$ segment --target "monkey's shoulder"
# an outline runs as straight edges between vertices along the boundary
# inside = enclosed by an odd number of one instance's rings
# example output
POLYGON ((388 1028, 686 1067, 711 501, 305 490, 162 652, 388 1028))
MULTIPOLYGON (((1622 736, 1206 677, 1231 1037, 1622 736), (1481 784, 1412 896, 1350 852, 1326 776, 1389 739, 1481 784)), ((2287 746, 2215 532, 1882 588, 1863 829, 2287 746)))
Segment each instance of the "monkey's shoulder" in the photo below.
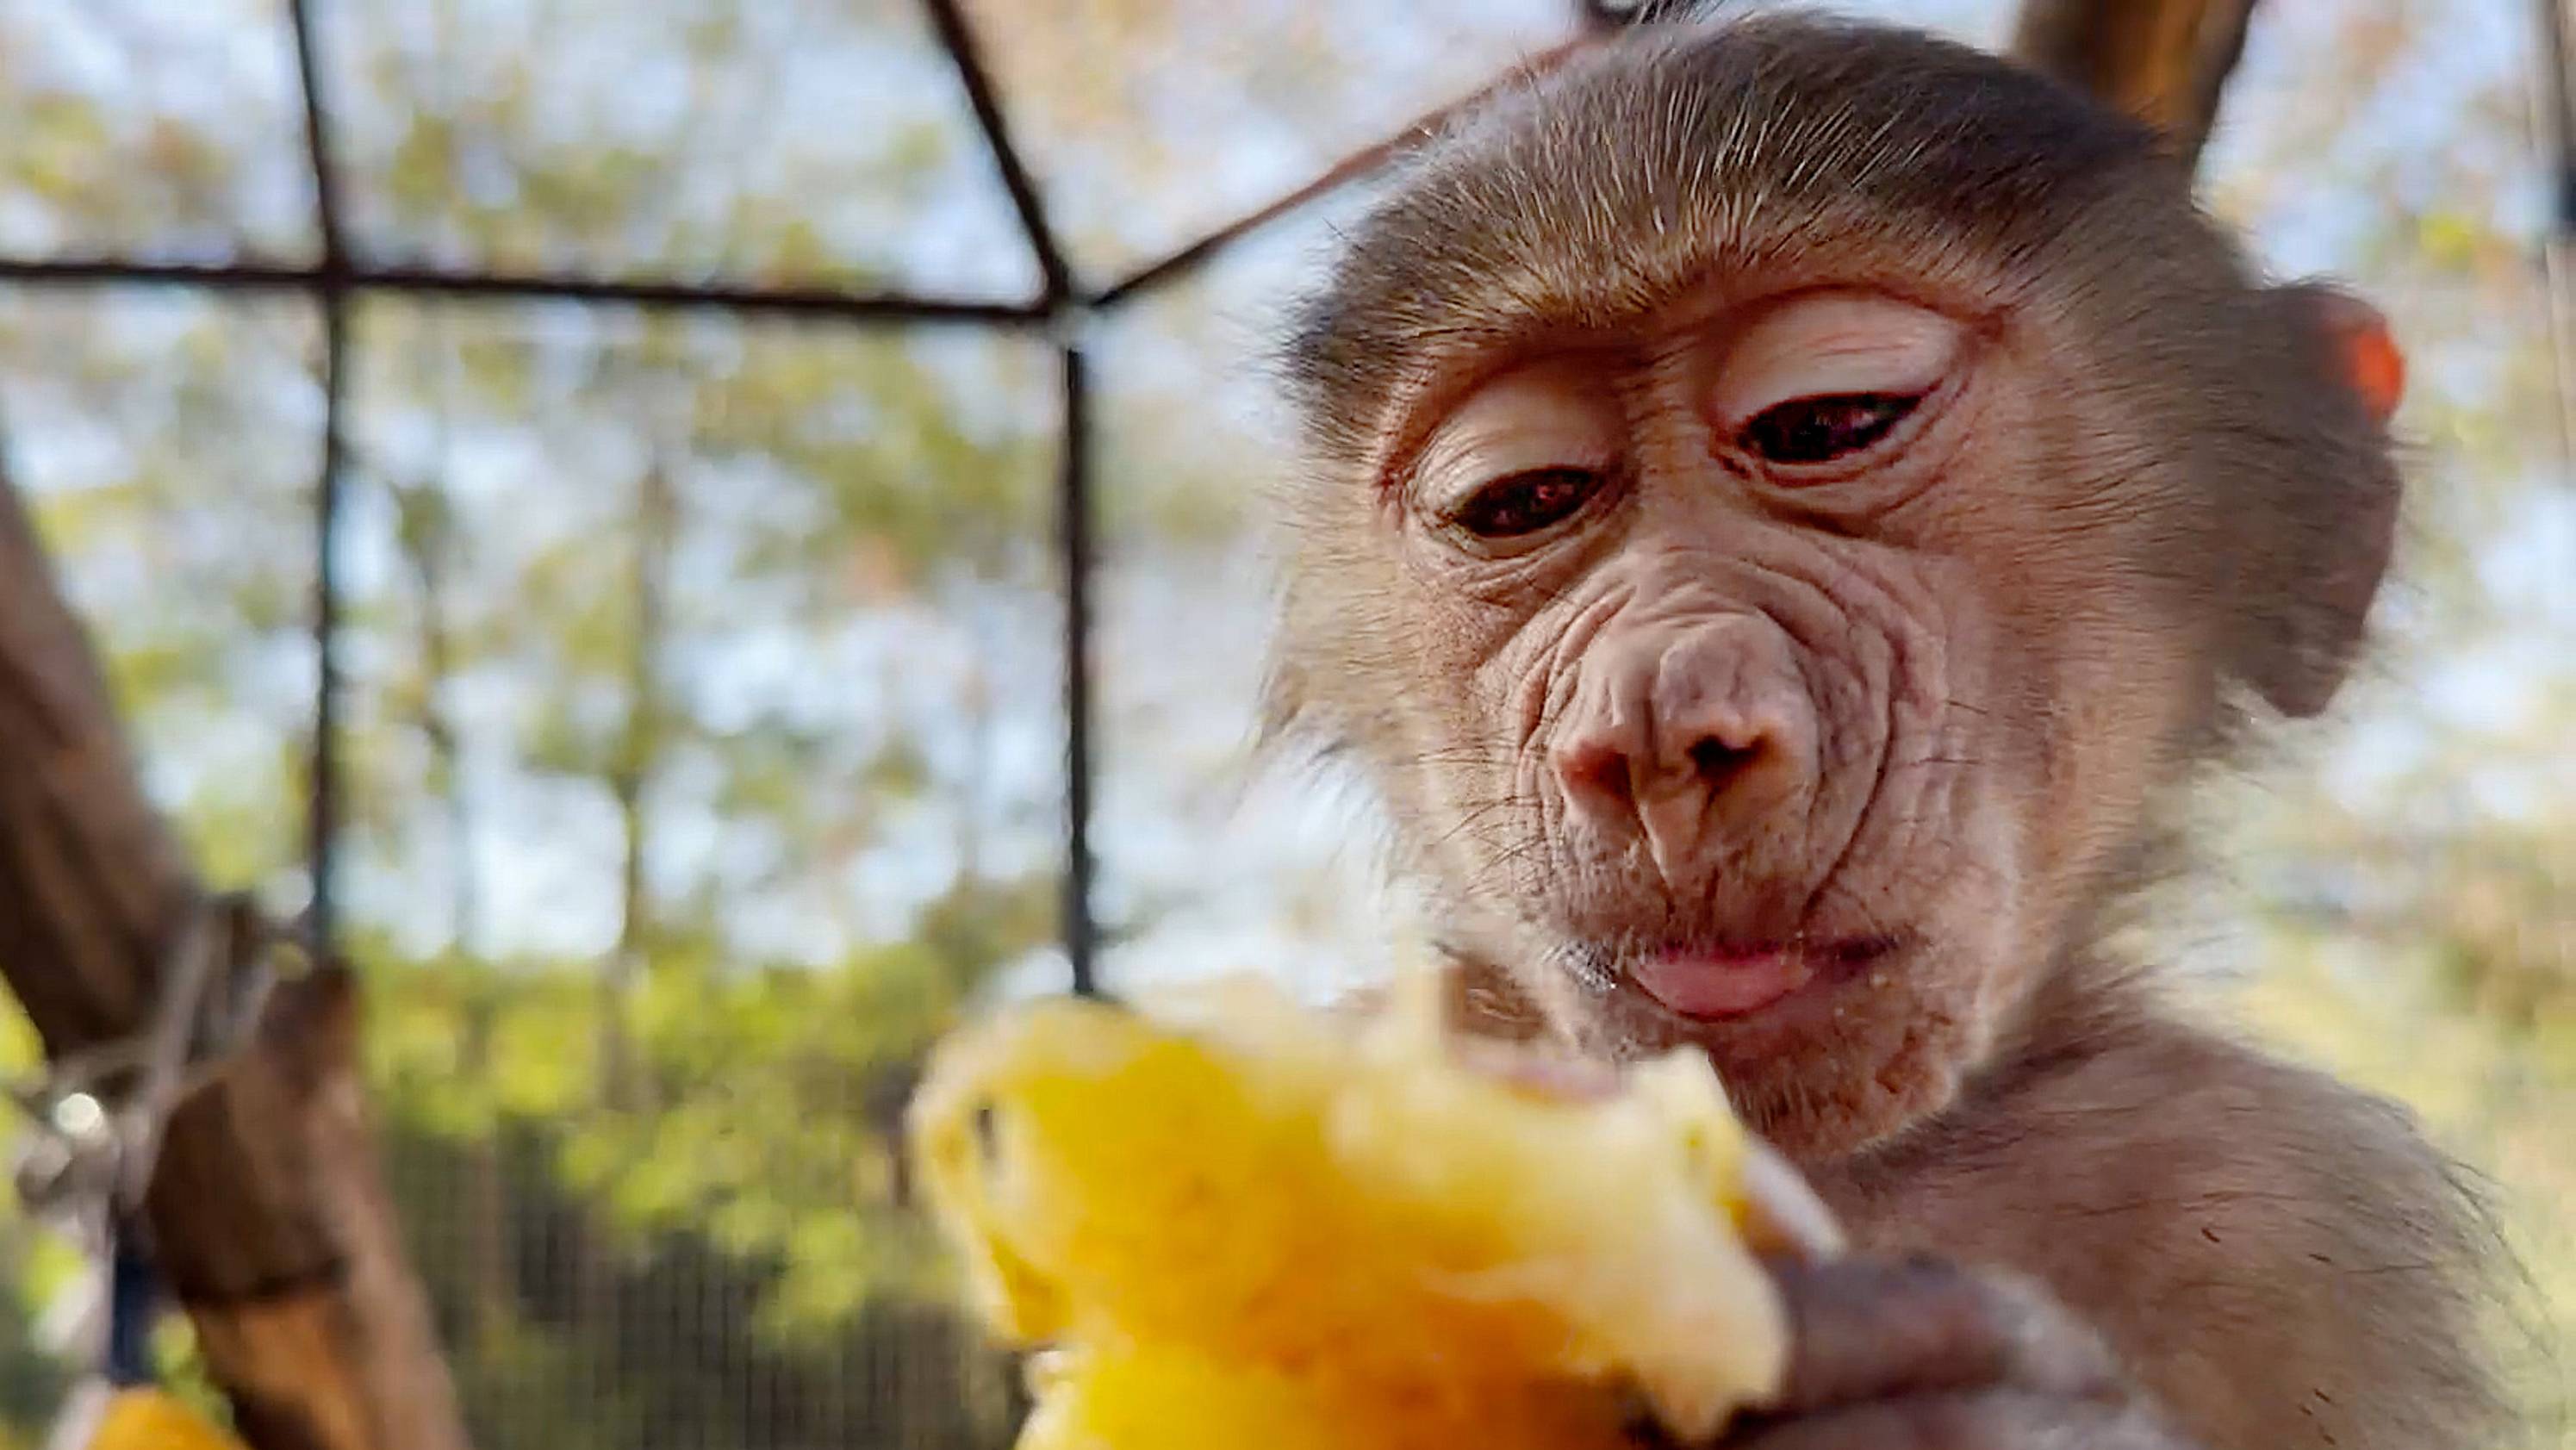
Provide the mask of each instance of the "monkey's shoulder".
POLYGON ((2477 1199, 2404 1109, 2171 1012, 2139 1005, 2029 1049, 1963 1098, 1958 1109, 1869 1169, 1870 1237, 2028 1272, 2097 1324, 2152 1386, 2213 1445, 2434 1446, 2471 1443, 2495 1408, 2478 1322, 2489 1297, 2492 1233, 2477 1199))

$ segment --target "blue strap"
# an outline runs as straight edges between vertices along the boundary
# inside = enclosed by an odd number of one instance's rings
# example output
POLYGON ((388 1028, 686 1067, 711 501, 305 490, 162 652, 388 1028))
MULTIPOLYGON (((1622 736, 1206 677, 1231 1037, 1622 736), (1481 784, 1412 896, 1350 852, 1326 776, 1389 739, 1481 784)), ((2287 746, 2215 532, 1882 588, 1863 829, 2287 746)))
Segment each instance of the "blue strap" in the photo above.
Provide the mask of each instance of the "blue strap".
POLYGON ((136 1245, 136 1235, 121 1228, 114 1236, 110 1268, 108 1325, 105 1372, 110 1384, 122 1389, 143 1386, 155 1382, 150 1341, 158 1310, 158 1286, 149 1257, 136 1245))

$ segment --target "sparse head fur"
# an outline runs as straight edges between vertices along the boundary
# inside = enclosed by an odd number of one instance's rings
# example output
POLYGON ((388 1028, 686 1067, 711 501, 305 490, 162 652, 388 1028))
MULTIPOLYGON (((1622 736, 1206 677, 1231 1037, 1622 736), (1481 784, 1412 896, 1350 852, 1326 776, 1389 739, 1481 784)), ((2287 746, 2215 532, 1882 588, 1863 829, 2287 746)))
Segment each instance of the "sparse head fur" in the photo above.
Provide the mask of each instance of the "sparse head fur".
POLYGON ((2348 667, 2385 559, 2398 485, 2382 424, 2341 376, 2321 288, 2267 286, 2192 198, 2190 178, 2144 128, 2065 86, 1964 46, 1875 24, 1768 15, 1641 28, 1478 109, 1415 156, 1294 320, 1283 363, 1307 455, 1288 502, 1283 621, 1266 708, 1269 730, 1349 756, 1396 808, 1401 858, 1567 1032, 1614 1052, 1686 1037, 1706 1044, 1754 1118, 1794 1151, 1839 1152, 1885 1138, 1945 1104, 2159 841, 2160 802, 2233 734, 2248 696, 2290 715, 2321 710, 2348 667), (1676 402, 1677 357, 1789 298, 1845 292, 1946 320, 1963 352, 1955 393, 1926 394, 1921 490, 1868 506, 1774 488, 1676 402), (1509 567, 1447 549, 1411 491, 1424 439, 1495 378, 1569 354, 1599 360, 1598 411, 1626 428, 1614 488, 1569 541, 1509 567), (1624 776, 1585 796, 1616 751, 1620 691, 1662 700, 1685 653, 1733 673, 1729 754, 1754 762, 1728 789, 1767 791, 1768 815, 1708 804, 1690 830, 1577 828, 1623 808, 1624 776), (1857 997, 1796 1024, 1684 1026, 1622 986, 1630 956, 1678 942, 1805 941, 1827 935, 1911 952, 1867 968, 1857 997), (1607 638, 1652 627, 1645 684, 1602 683, 1607 638))

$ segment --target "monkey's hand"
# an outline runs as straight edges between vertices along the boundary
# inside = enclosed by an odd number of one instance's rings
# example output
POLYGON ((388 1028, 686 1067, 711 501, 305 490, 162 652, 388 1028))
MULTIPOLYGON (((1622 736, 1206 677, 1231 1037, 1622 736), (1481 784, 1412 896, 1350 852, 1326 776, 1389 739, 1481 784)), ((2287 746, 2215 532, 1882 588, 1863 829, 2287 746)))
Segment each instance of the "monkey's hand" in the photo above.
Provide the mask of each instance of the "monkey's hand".
POLYGON ((1790 1312, 1792 1350, 1789 1376, 1780 1402, 1764 1414, 1740 1418, 1722 1443, 1726 1450, 2195 1450, 2122 1375, 2105 1343, 2035 1286, 2016 1278, 1967 1269, 1938 1260, 1847 1258, 1780 1265, 1777 1276, 1790 1312))

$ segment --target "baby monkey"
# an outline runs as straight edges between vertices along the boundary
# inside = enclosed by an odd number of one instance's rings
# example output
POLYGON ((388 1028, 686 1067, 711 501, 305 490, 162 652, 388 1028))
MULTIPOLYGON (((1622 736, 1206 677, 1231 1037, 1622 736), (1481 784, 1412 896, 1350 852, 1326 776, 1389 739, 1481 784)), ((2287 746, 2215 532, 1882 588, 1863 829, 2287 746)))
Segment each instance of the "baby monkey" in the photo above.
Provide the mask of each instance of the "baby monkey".
POLYGON ((1800 1342, 1786 1401, 1732 1436, 1762 1450, 2241 1450, 2470 1447, 2495 1433, 2499 1403, 2477 1343, 2483 1272, 2478 1213, 2402 1113, 2201 1024, 2101 941, 2111 912, 2170 851, 2180 789, 2265 715, 2315 715, 2347 675, 2390 552, 2400 489, 2387 435, 2395 357, 2375 312, 2319 285, 2268 286, 2194 204, 2187 170, 2132 120, 2006 61, 1906 30, 1778 16, 1643 28, 1482 108, 1415 159, 1296 319, 1287 362, 1305 428, 1271 721, 1360 764, 1396 811, 1400 865, 1432 887, 1471 993, 1498 1030, 1550 1031, 1606 1060, 1692 1043, 1718 1067, 1741 1111, 1808 1174, 1860 1250, 1844 1263, 1782 1271, 1800 1342))

